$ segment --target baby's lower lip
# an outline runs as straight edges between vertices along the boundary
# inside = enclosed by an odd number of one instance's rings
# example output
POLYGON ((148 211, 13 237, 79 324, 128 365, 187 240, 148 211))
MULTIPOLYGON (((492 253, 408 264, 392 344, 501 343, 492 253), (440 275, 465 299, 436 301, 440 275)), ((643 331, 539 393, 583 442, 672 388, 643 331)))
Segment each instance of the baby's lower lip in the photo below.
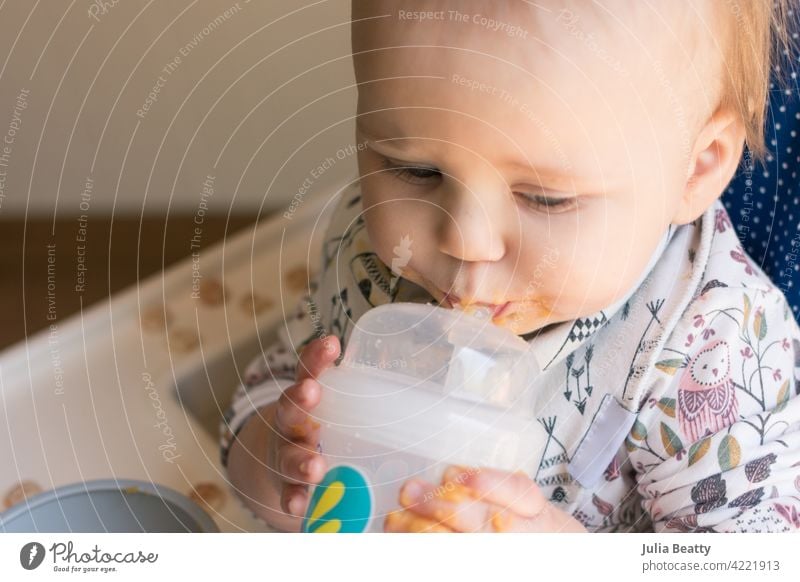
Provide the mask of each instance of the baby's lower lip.
POLYGON ((503 304, 498 306, 495 306, 495 310, 493 315, 493 319, 499 317, 505 313, 508 309, 508 308, 511 304, 511 302, 507 302, 503 304))
MULTIPOLYGON (((492 308, 493 310, 492 318, 496 318, 504 314, 508 309, 512 302, 508 301, 502 304, 491 304, 476 302, 468 304, 471 306, 480 306, 492 308)), ((446 300, 450 307, 461 304, 460 299, 449 293, 445 293, 444 299, 446 300)))
POLYGON ((442 302, 446 303, 449 307, 453 307, 458 301, 458 299, 450 293, 446 292, 440 290, 440 291, 443 295, 442 302))

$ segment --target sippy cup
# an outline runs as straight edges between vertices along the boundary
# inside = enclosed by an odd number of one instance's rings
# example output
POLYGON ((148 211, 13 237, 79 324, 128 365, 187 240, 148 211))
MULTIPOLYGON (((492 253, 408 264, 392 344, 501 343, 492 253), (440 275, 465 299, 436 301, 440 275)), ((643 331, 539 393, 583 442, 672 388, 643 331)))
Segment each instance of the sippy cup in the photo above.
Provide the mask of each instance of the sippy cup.
POLYGON ((378 306, 366 312, 355 324, 340 365, 326 370, 317 377, 323 389, 321 402, 313 411, 314 420, 320 424, 320 447, 330 469, 313 491, 301 530, 305 532, 381 532, 386 514, 399 507, 398 494, 404 481, 416 476, 438 484, 446 465, 484 466, 529 473, 537 464, 531 444, 536 442, 533 383, 540 371, 529 344, 505 328, 492 324, 488 310, 478 309, 474 314, 427 304, 399 302, 378 306))

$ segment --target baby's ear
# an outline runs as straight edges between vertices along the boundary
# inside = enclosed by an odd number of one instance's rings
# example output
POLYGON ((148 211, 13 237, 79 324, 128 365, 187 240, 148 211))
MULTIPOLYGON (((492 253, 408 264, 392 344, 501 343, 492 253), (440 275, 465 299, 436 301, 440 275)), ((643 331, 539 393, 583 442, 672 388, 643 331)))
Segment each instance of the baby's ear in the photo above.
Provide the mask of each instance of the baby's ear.
POLYGON ((699 131, 691 154, 687 179, 681 200, 672 222, 677 225, 686 224, 695 220, 719 197, 732 178, 739 164, 743 149, 745 136, 745 128, 738 113, 732 107, 720 106, 699 131))

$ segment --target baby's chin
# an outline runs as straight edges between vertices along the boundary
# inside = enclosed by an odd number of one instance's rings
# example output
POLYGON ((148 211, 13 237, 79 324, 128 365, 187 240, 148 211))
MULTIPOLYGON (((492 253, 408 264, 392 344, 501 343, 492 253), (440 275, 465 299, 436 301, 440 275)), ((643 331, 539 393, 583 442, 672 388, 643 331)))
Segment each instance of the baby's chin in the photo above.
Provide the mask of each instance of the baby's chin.
POLYGON ((518 335, 524 335, 542 329, 555 322, 553 310, 541 301, 533 300, 527 300, 525 301, 513 301, 504 312, 497 317, 492 319, 494 324, 507 329, 518 335))

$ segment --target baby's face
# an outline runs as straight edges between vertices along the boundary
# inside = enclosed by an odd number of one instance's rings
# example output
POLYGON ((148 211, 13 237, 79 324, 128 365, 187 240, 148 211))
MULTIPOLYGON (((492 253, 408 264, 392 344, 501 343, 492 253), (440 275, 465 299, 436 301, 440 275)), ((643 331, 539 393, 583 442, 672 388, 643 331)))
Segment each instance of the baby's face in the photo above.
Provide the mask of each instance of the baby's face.
POLYGON ((564 10, 564 2, 514 3, 444 2, 403 1, 401 10, 395 2, 358 3, 352 18, 387 14, 354 28, 355 67, 359 88, 357 142, 364 145, 358 159, 368 234, 381 260, 444 302, 507 304, 494 321, 520 334, 596 312, 615 302, 636 282, 670 223, 689 222, 680 201, 685 192, 697 122, 713 108, 700 82, 691 80, 691 63, 674 54, 685 50, 693 54, 692 39, 652 41, 666 28, 663 19, 628 16, 631 4, 606 19, 585 9, 586 1, 564 10), (422 23, 413 11, 435 10, 441 8, 422 23))

